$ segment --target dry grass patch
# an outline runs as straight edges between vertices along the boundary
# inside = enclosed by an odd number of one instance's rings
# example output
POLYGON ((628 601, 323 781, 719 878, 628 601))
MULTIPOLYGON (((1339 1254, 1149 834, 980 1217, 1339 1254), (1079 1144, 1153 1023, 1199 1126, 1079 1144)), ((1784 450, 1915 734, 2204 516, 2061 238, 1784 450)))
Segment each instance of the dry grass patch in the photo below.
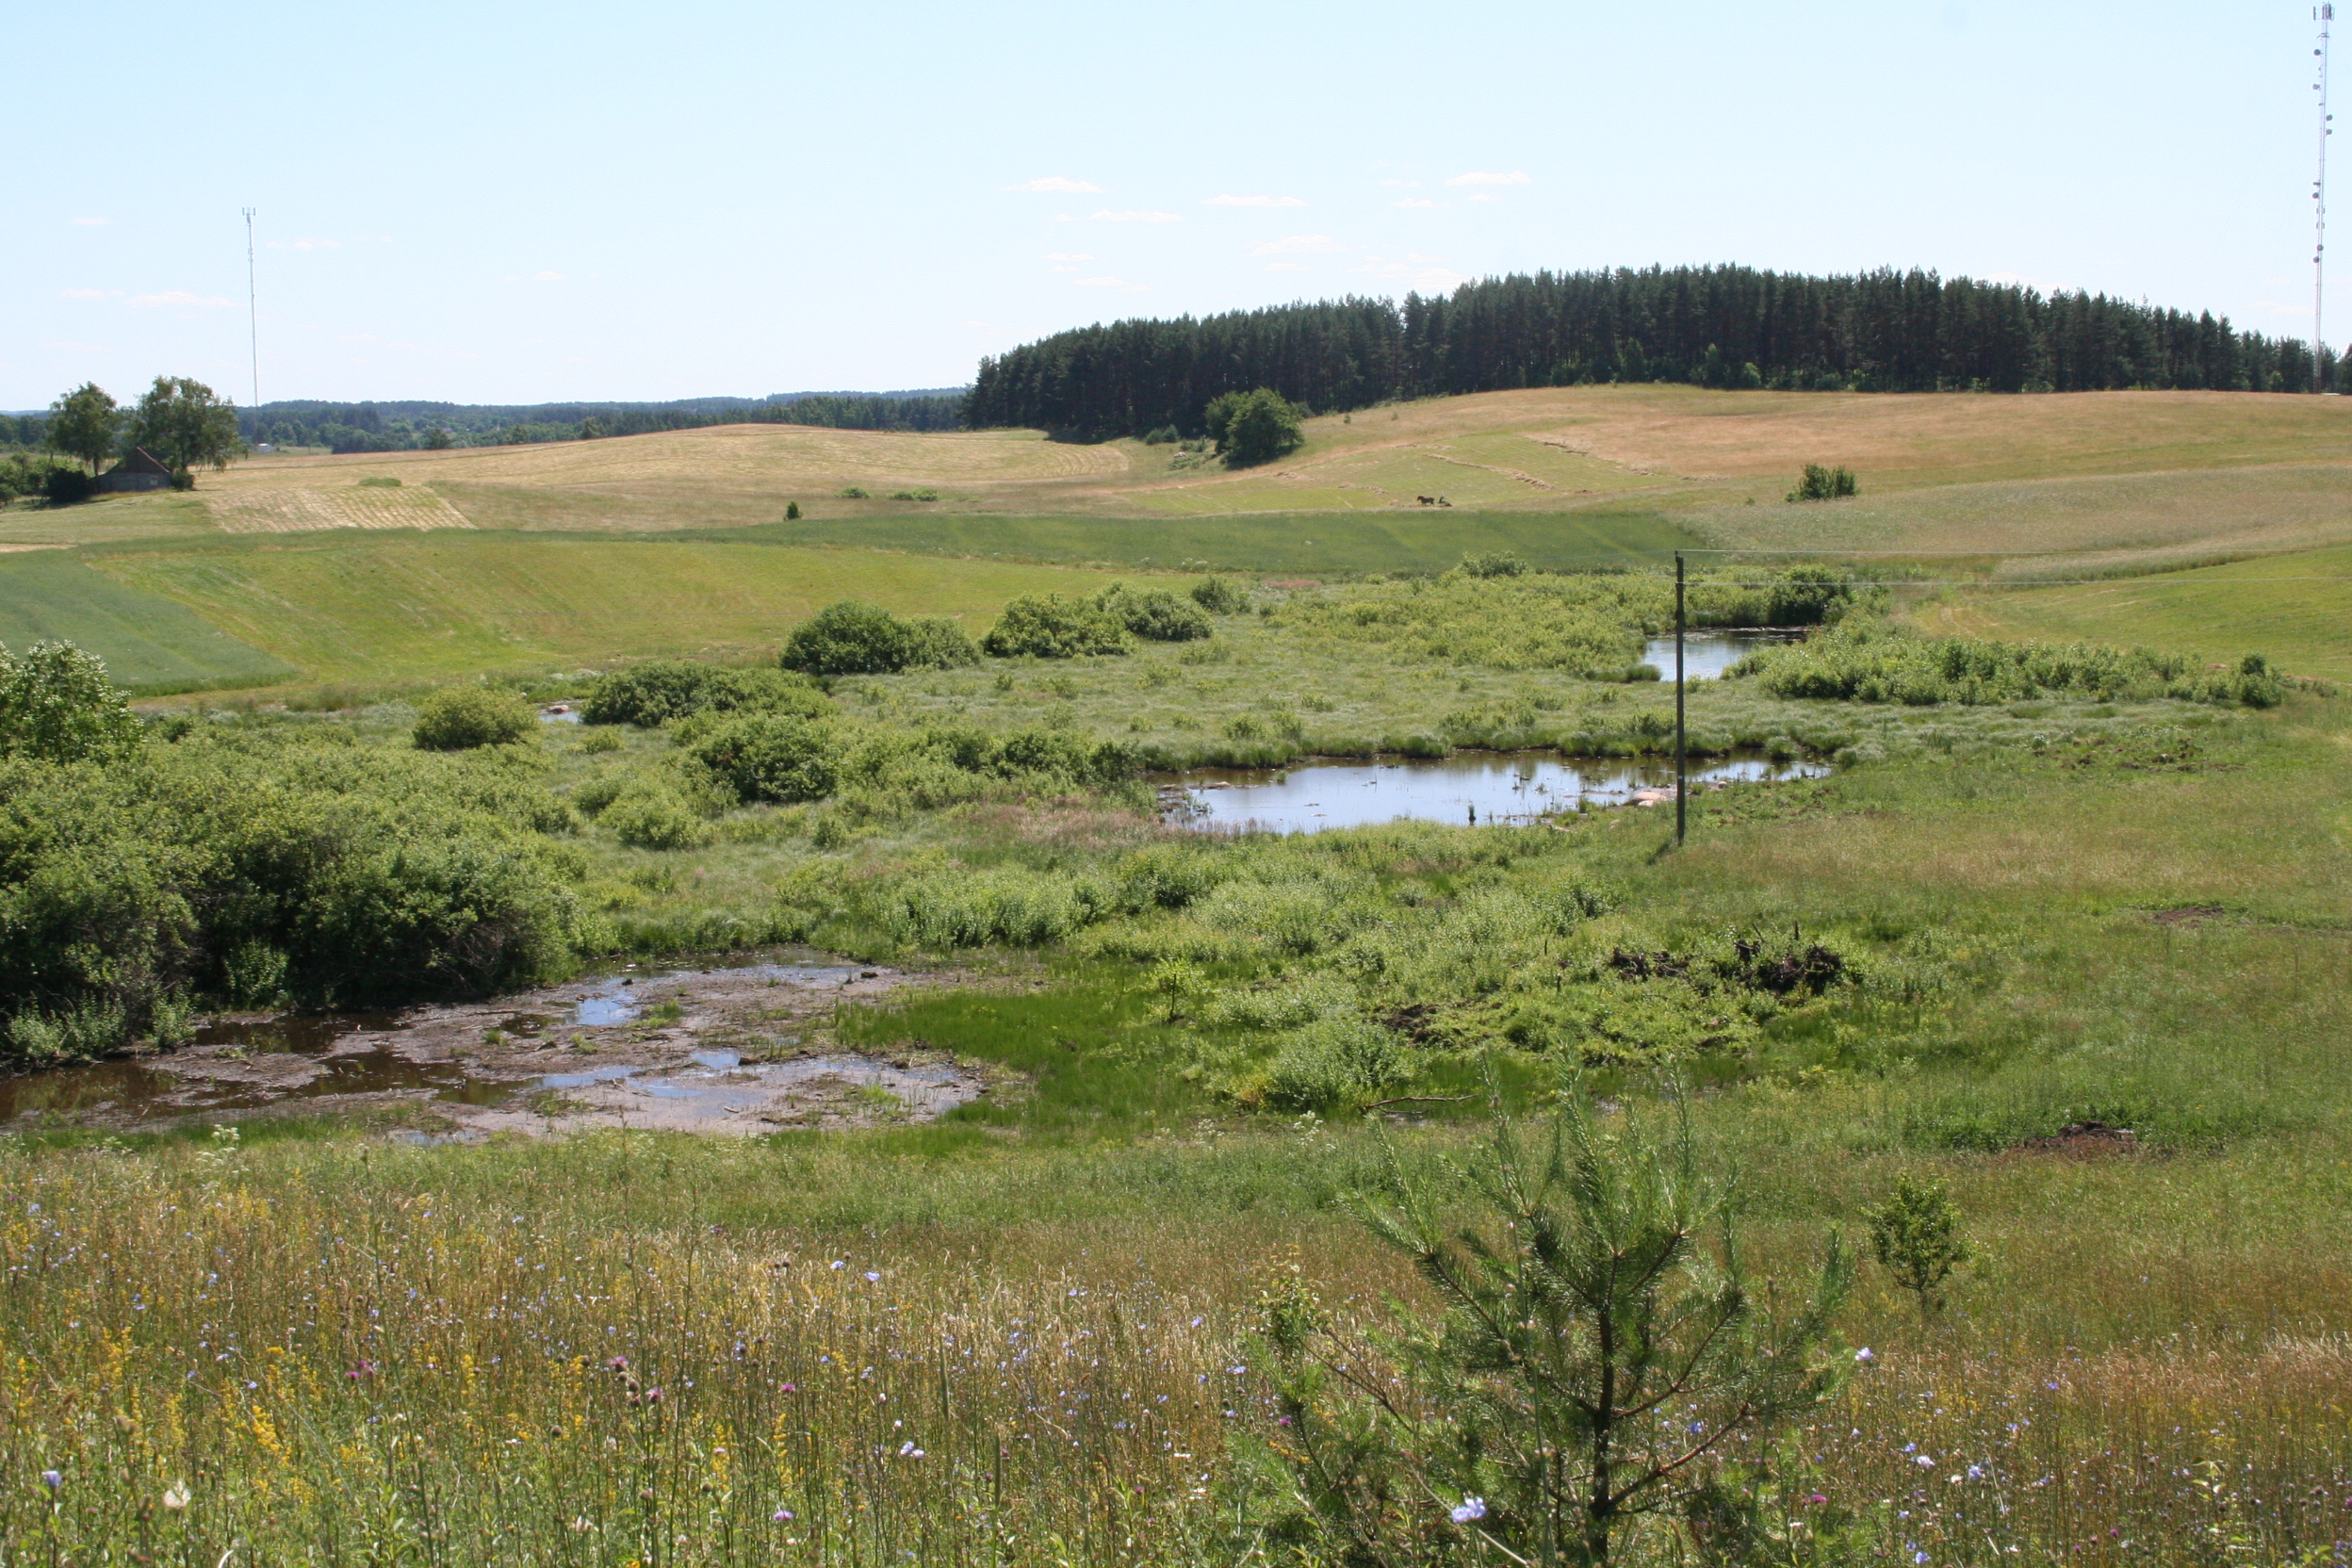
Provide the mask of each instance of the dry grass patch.
POLYGON ((384 488, 353 486, 340 488, 310 487, 240 491, 206 497, 206 504, 219 526, 226 532, 299 532, 346 529, 469 529, 474 526, 462 513, 430 490, 417 487, 384 488))

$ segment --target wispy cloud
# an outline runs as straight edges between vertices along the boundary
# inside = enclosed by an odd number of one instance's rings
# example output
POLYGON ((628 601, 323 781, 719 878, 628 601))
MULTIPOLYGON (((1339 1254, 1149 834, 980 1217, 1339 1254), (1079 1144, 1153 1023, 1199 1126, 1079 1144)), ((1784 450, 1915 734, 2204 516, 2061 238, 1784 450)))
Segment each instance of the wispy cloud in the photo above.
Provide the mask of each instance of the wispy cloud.
POLYGON ((1220 194, 1204 200, 1201 204, 1218 206, 1262 208, 1297 207, 1306 204, 1302 199, 1293 196, 1220 194))
POLYGON ((543 282, 564 281, 565 275, 559 271, 548 270, 543 270, 531 274, 531 281, 543 282))
POLYGON ((1534 183, 1530 175, 1521 170, 1507 172, 1473 171, 1450 177, 1444 182, 1447 187, 1512 186, 1530 185, 1534 183))
POLYGON ((1046 253, 1043 258, 1054 264, 1050 270, 1057 272, 1068 272, 1079 270, 1079 264, 1092 262, 1098 259, 1090 253, 1046 253))
POLYGON ((1081 286, 1097 287, 1124 292, 1140 292, 1149 291, 1149 286, 1131 282, 1109 276, 1098 276, 1074 280, 1081 286))
POLYGON ((1418 181, 1395 178, 1382 178, 1380 183, 1383 188, 1418 188, 1420 185, 1418 181))
POLYGON ((1409 252, 1402 260, 1372 256, 1356 271, 1388 282, 1401 284, 1413 289, 1424 292, 1447 292, 1468 280, 1466 276, 1445 265, 1441 259, 1409 252))
POLYGON ((110 223, 110 220, 99 217, 78 217, 69 220, 72 226, 106 226, 110 223))
POLYGON ((74 300, 97 300, 106 297, 106 291, 91 288, 68 288, 60 291, 59 298, 74 300))
POLYGON ((1250 253, 1256 256, 1341 253, 1348 249, 1331 236, 1315 234, 1312 235, 1295 235, 1273 240, 1262 242, 1253 247, 1250 253))
POLYGON ((1435 209, 1447 207, 1450 204, 1425 198, 1404 198, 1394 202, 1393 205, 1400 208, 1435 209))
POLYGON ((1181 215, 1163 211, 1133 209, 1120 210, 1102 209, 1090 215, 1094 220, 1101 220, 1131 222, 1166 223, 1182 221, 1181 215))
POLYGON ((1089 182, 1054 175, 1038 177, 1020 184, 1001 188, 1005 191, 1070 194, 1086 193, 1102 193, 1103 188, 1089 182))
POLYGON ((134 307, 221 308, 234 306, 237 302, 221 297, 201 297, 186 291, 168 291, 159 293, 132 296, 127 302, 134 307))
POLYGON ((1269 271, 1305 271, 1311 270, 1308 264, 1300 262, 1270 262, 1264 270, 1269 271))

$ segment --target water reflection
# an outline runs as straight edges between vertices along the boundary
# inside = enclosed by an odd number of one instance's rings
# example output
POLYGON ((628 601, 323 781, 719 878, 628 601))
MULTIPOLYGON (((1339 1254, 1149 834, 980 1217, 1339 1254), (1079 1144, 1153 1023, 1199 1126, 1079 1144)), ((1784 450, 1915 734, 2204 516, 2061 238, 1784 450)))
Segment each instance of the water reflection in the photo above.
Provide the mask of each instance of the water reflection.
MULTIPOLYGON (((1745 629, 1685 633, 1685 680, 1721 679, 1725 670, 1756 648, 1802 641, 1804 633, 1799 630, 1745 629)), ((1674 670, 1674 639, 1671 635, 1647 640, 1642 660, 1660 671, 1662 680, 1673 681, 1674 670)))
MULTIPOLYGON (((1364 764, 1315 764, 1276 771, 1208 770, 1184 775, 1161 792, 1169 821, 1200 830, 1307 832, 1411 819, 1461 825, 1524 824, 1580 807, 1672 802, 1674 774, 1671 760, 1611 761, 1527 755, 1473 754, 1440 760, 1400 760, 1364 764)), ((1691 763, 1692 791, 1733 782, 1818 776, 1830 771, 1823 763, 1748 758, 1691 763)))

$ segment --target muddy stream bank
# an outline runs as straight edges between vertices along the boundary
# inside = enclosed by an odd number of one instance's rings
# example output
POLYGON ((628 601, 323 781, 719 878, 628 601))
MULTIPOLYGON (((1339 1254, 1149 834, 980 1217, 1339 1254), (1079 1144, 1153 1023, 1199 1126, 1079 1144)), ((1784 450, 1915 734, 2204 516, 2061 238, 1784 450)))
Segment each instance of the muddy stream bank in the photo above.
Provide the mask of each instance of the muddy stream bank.
POLYGON ((886 967, 850 965, 813 952, 769 953, 710 960, 707 967, 633 967, 479 1004, 421 1006, 390 1013, 221 1017, 204 1023, 188 1047, 0 1080, 0 1131, 57 1124, 130 1131, 287 1113, 351 1115, 408 1138, 465 1141, 504 1132, 546 1136, 609 1127, 739 1135, 929 1119, 990 1091, 983 1072, 933 1052, 867 1054, 833 1046, 829 1024, 840 1002, 872 1000, 935 979, 886 967))

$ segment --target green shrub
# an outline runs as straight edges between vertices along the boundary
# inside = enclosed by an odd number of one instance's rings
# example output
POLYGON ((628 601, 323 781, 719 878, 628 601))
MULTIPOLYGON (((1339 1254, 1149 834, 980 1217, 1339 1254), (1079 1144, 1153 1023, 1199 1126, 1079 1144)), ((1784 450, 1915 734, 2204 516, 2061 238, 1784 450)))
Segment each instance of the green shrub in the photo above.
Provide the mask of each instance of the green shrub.
POLYGON ((694 662, 662 661, 636 665, 602 678, 580 707, 584 723, 593 725, 627 723, 647 728, 698 712, 765 711, 818 716, 835 711, 832 702, 806 678, 777 669, 736 668, 694 662))
POLYGON ((1213 629, 1207 610, 1165 589, 1130 590, 1122 584, 1115 584, 1098 596, 1097 605, 1119 621, 1130 633, 1149 641, 1185 642, 1211 637, 1213 629))
POLYGON ((1212 614, 1238 615, 1247 613, 1251 610, 1252 599, 1246 588, 1227 579, 1211 577, 1203 579, 1192 585, 1188 593, 1194 601, 1212 614))
POLYGON ((69 505, 86 501, 97 493, 96 478, 78 466, 57 466, 49 468, 43 479, 43 496, 53 505, 69 505))
POLYGON ((534 708, 518 694, 478 686, 447 689, 431 694, 419 702, 412 737, 416 746, 422 750, 451 751, 517 743, 536 731, 538 721, 534 708))
POLYGON ((622 750, 625 743, 619 734, 610 727, 587 728, 577 743, 577 749, 588 755, 606 754, 622 750))
POLYGON ((1798 566, 1788 571, 1767 590, 1766 623, 1772 626, 1808 626, 1835 619, 1854 599, 1854 589, 1837 573, 1824 567, 1798 566))
POLYGON ((1227 392, 1209 401, 1203 416, 1208 433, 1230 466, 1238 467, 1269 462, 1293 450, 1303 443, 1302 411, 1273 389, 1261 387, 1250 392, 1227 392))
POLYGON ((1149 432, 1143 438, 1146 445, 1171 445, 1182 441, 1182 434, 1174 425, 1163 425, 1149 432))
POLYGON ((854 484, 843 487, 838 494, 841 498, 857 499, 869 498, 869 492, 859 486, 854 484))
POLYGON ((103 660, 71 644, 44 641, 17 657, 0 645, 0 756, 20 756, 62 762, 102 758, 116 754, 136 743, 141 731, 124 692, 109 683, 103 660))
POLYGON ((820 722, 776 714, 747 714, 726 721, 691 749, 691 755, 732 789, 740 800, 787 803, 820 799, 833 792, 837 779, 833 759, 839 742, 830 727, 820 722))
POLYGON ((1411 1053, 1399 1037, 1385 1028, 1356 1019, 1327 1019, 1307 1024, 1285 1038, 1266 1070, 1262 1091, 1266 1103, 1279 1110, 1327 1110, 1397 1084, 1411 1073, 1411 1053))
POLYGON ((650 850, 668 851, 702 847, 714 837, 710 824, 695 812, 680 795, 666 788, 648 782, 621 794, 605 808, 599 821, 623 844, 650 850))
POLYGON ((1006 604, 998 622, 981 641, 986 653, 999 658, 1030 657, 1054 659, 1126 653, 1126 629, 1118 617, 1094 601, 1054 595, 1019 596, 1006 604))
POLYGON ((1786 500, 1789 502, 1826 500, 1858 495, 1858 484, 1852 471, 1842 466, 1832 469, 1818 464, 1808 464, 1804 466, 1798 486, 1787 495, 1786 500))
POLYGON ((1507 550, 1466 555, 1461 563, 1460 569, 1469 576, 1483 579, 1524 576, 1528 570, 1526 561, 1507 550))
POLYGON ((1640 660, 1648 625, 1662 619, 1671 626, 1672 582, 1633 574, 1574 574, 1478 577, 1458 568, 1432 581, 1364 584, 1296 596, 1273 610, 1272 622, 1317 641, 1380 645, 1408 659, 1512 670, 1548 669, 1591 678, 1618 678, 1640 660))
POLYGON ((911 668, 950 668, 978 663, 978 650, 956 623, 939 617, 906 621, 878 607, 855 601, 839 601, 792 629, 779 660, 784 668, 814 676, 895 673, 911 668))

